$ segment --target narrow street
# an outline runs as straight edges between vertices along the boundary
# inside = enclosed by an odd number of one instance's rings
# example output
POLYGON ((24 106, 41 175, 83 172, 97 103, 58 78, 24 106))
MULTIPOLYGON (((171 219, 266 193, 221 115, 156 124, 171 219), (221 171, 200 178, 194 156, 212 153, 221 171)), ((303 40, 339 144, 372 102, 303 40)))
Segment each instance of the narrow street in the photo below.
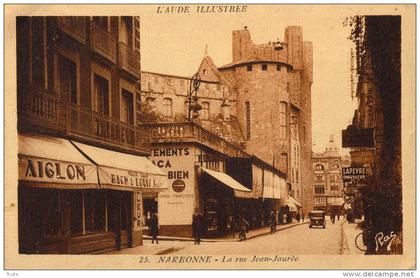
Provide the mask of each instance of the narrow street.
POLYGON ((278 231, 274 234, 267 234, 244 241, 233 241, 203 242, 199 245, 194 245, 193 241, 166 240, 160 240, 158 245, 152 244, 150 240, 145 240, 144 245, 133 248, 110 252, 106 254, 120 254, 163 255, 236 255, 253 254, 257 255, 276 254, 280 255, 284 254, 307 255, 329 255, 346 254, 345 249, 346 242, 343 238, 343 233, 342 226, 344 218, 334 224, 328 219, 326 228, 316 227, 309 229, 307 224, 295 226, 285 230, 278 231))
POLYGON ((226 254, 230 255, 251 254, 255 255, 274 254, 298 254, 311 255, 320 254, 325 255, 342 254, 343 246, 342 232, 341 225, 342 219, 334 224, 328 218, 326 228, 317 227, 309 229, 309 225, 301 225, 270 235, 266 235, 242 242, 204 242, 199 245, 194 245, 193 242, 185 242, 185 247, 170 254, 173 255, 183 255, 204 254, 209 255, 226 254))

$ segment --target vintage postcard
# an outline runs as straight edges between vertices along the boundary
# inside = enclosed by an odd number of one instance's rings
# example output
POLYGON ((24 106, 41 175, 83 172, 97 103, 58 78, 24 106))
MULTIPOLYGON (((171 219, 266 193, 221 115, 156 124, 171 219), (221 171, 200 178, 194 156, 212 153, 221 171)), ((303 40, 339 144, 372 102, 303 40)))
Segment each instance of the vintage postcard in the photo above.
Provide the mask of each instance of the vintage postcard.
POLYGON ((415 5, 281 5, 231 4, 19 5, 5 5, 5 177, 4 196, 5 268, 10 270, 35 269, 383 269, 410 270, 416 268, 415 247, 415 5))

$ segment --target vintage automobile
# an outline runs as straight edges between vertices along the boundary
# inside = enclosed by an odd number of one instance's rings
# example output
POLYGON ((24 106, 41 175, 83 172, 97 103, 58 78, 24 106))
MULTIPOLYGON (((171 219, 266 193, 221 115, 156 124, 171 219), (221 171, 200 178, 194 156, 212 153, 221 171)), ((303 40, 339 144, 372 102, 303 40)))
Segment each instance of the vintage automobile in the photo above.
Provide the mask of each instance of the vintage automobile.
POLYGON ((325 212, 320 210, 316 210, 309 212, 309 228, 311 228, 314 226, 321 226, 324 228, 326 227, 325 212))

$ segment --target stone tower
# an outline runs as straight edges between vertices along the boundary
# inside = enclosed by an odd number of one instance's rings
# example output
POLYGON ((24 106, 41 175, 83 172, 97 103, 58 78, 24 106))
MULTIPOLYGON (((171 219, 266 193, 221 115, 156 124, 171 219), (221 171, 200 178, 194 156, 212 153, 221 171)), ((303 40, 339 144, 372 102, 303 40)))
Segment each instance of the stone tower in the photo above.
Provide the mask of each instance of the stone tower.
POLYGON ((249 153, 254 154, 269 163, 274 163, 275 167, 288 173, 289 193, 303 203, 305 213, 313 208, 312 171, 311 153, 312 149, 311 126, 311 95, 312 73, 312 43, 303 41, 302 27, 297 26, 290 26, 285 29, 284 42, 277 41, 260 44, 256 44, 252 42, 250 33, 247 27, 241 30, 232 31, 232 63, 218 68, 236 95, 236 115, 246 139, 246 149, 249 153))

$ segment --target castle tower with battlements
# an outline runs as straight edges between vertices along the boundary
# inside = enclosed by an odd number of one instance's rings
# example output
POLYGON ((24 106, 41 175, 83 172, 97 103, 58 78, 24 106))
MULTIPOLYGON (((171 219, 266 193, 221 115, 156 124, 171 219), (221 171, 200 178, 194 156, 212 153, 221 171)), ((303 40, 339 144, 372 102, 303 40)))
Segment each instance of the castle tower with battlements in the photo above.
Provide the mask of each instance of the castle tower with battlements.
POLYGON ((304 212, 309 212, 313 207, 312 172, 311 154, 312 150, 311 121, 311 86, 313 81, 312 76, 312 43, 303 41, 303 32, 301 26, 290 26, 285 29, 284 42, 272 41, 258 45, 252 41, 250 32, 247 27, 232 32, 232 63, 222 66, 219 70, 236 97, 236 114, 246 140, 246 151, 256 155, 279 169, 288 171, 289 194, 302 203, 304 212))

